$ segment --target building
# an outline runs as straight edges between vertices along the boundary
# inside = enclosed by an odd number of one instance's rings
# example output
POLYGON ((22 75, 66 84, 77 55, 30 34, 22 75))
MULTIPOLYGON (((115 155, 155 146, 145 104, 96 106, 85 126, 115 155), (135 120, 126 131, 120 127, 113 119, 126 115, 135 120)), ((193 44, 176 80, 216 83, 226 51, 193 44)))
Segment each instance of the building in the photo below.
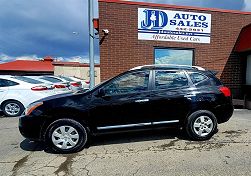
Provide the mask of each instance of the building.
POLYGON ((52 63, 54 59, 48 56, 41 60, 16 60, 11 62, 7 62, 2 64, 0 64, 0 75, 53 75, 54 71, 54 67, 52 63))
MULTIPOLYGON (((54 61, 53 57, 48 56, 40 60, 17 60, 10 62, 0 64, 0 75, 27 75, 25 76, 32 75, 56 75, 73 76, 82 79, 86 80, 90 80, 89 69, 89 64, 84 64, 77 62, 68 62, 54 61)), ((97 63, 95 66, 95 84, 101 83, 100 82, 100 67, 97 63)))
MULTIPOLYGON (((59 75, 72 76, 86 80, 90 80, 89 68, 89 64, 84 64, 76 62, 53 62, 54 68, 54 75, 59 75)), ((95 64, 95 84, 96 86, 99 82, 100 84, 100 66, 97 64, 95 64)))
POLYGON ((99 0, 99 20, 100 48, 100 58, 101 80, 107 79, 117 74, 136 66, 147 64, 157 64, 161 63, 170 64, 194 65, 201 66, 207 69, 218 71, 217 75, 225 85, 231 88, 234 98, 243 99, 245 94, 251 90, 247 85, 251 85, 251 13, 238 11, 178 6, 148 3, 114 0, 99 0), (109 34, 103 33, 104 29, 109 29, 109 34))

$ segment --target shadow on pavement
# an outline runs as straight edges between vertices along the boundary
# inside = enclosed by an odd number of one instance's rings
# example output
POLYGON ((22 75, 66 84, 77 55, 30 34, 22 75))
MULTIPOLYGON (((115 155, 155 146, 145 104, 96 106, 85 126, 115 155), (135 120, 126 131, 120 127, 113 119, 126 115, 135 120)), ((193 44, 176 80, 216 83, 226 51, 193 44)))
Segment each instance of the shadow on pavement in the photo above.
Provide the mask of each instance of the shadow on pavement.
POLYGON ((167 128, 163 129, 148 130, 140 131, 136 131, 119 133, 105 134, 103 134, 99 136, 94 136, 92 137, 87 145, 87 147, 103 145, 120 144, 127 143, 140 142, 157 140, 172 139, 179 138, 177 139, 183 140, 187 140, 187 138, 185 134, 180 130, 176 128, 167 128))
POLYGON ((20 148, 26 151, 41 151, 45 149, 45 145, 41 142, 31 141, 27 139, 24 139, 20 144, 20 148))
MULTIPOLYGON (((166 129, 162 129, 148 130, 140 131, 124 132, 116 133, 104 134, 96 136, 90 136, 88 142, 84 148, 88 148, 94 146, 108 145, 117 144, 129 143, 140 142, 157 140, 172 139, 179 138, 177 139, 183 140, 187 140, 187 138, 185 134, 180 130, 176 128, 170 128, 166 129)), ((56 153, 48 148, 43 142, 31 141, 27 139, 24 139, 20 144, 21 149, 25 150, 26 151, 44 151, 47 153, 51 153, 56 154, 56 153)))

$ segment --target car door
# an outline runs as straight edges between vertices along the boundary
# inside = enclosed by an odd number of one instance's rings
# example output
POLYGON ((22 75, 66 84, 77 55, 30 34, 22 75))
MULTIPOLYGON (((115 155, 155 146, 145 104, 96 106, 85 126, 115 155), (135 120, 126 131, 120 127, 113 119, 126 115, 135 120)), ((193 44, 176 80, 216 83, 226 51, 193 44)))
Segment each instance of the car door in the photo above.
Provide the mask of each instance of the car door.
POLYGON ((156 70, 154 73, 155 81, 154 90, 151 95, 151 100, 154 116, 152 121, 154 125, 161 124, 165 125, 167 124, 178 123, 182 117, 186 116, 186 115, 189 110, 189 101, 187 98, 187 96, 191 90, 190 89, 190 83, 184 71, 176 70, 156 70))
POLYGON ((103 94, 102 96, 95 97, 91 103, 92 109, 90 112, 91 118, 95 127, 99 130, 104 130, 123 129, 135 127, 149 126, 151 125, 150 116, 151 114, 149 82, 150 74, 150 70, 146 71, 134 71, 123 75, 117 78, 112 80, 96 91, 102 90, 103 94))
POLYGON ((4 99, 4 98, 7 94, 9 89, 9 85, 10 81, 5 79, 0 79, 0 101, 1 103, 4 99))

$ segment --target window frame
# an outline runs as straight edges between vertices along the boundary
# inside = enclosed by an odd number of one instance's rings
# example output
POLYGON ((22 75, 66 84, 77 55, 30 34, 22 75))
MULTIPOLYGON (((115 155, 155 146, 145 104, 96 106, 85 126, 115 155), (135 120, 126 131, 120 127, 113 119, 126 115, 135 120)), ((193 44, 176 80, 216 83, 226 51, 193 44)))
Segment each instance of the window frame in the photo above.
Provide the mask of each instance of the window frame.
POLYGON ((153 53, 153 57, 154 55, 153 59, 153 63, 156 64, 155 60, 156 56, 155 51, 157 49, 163 49, 178 50, 191 50, 192 52, 192 56, 193 54, 192 59, 192 66, 196 65, 195 64, 195 48, 188 48, 174 47, 168 47, 154 46, 153 53))
POLYGON ((147 90, 131 92, 122 93, 114 94, 105 94, 105 96, 118 96, 131 94, 135 94, 148 92, 152 90, 152 75, 153 70, 147 69, 145 70, 138 70, 127 72, 114 78, 110 80, 100 87, 97 89, 105 89, 105 87, 109 85, 113 82, 118 80, 127 75, 134 73, 145 72, 149 72, 148 82, 147 89, 147 90))

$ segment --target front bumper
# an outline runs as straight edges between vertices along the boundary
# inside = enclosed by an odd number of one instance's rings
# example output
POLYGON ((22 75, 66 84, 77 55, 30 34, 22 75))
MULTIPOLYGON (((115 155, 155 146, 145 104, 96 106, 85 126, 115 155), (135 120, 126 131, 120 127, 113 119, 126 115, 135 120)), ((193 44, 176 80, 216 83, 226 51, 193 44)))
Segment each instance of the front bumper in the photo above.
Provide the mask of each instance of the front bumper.
POLYGON ((21 116, 19 119, 19 130, 22 135, 23 136, 28 139, 32 140, 33 141, 41 141, 41 129, 43 125, 43 123, 39 117, 27 116, 21 116))

